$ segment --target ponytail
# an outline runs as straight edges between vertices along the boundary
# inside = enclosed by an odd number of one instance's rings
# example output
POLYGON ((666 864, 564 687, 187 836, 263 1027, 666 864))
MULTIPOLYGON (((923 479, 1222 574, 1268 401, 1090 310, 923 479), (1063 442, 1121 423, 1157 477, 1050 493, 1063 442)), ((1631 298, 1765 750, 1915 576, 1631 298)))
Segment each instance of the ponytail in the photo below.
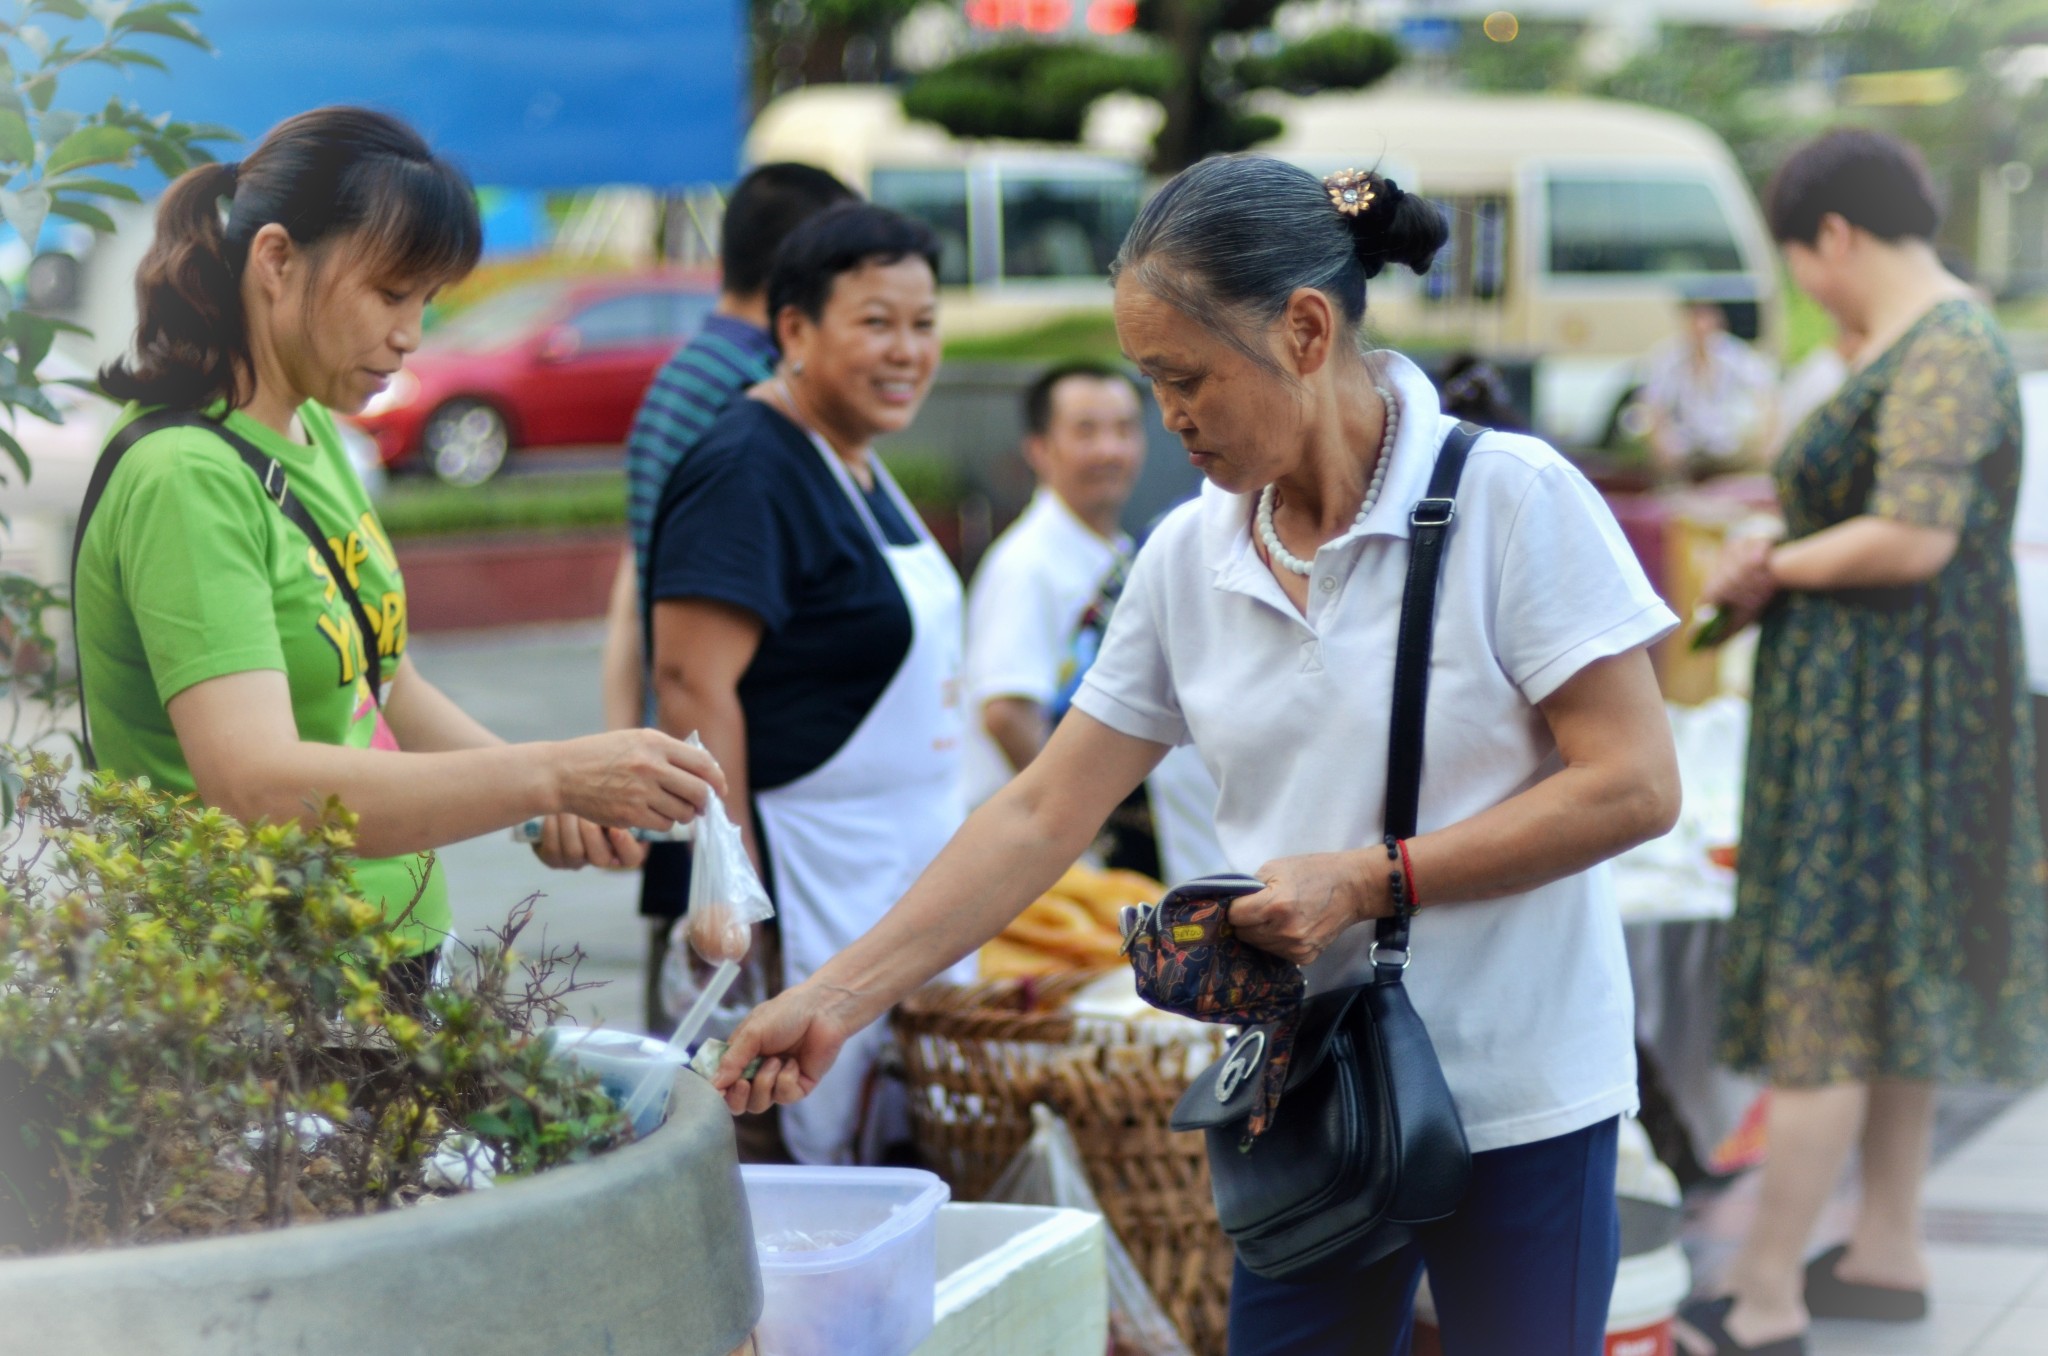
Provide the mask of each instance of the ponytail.
POLYGON ((390 280, 448 282, 468 274, 481 252, 481 227, 472 189, 460 171, 436 156, 412 129, 389 115, 358 108, 330 107, 301 114, 278 125, 240 165, 208 164, 189 170, 172 183, 158 207, 155 238, 136 274, 138 321, 132 353, 104 367, 99 380, 109 395, 149 405, 195 410, 223 400, 236 408, 253 396, 255 378, 241 280, 251 243, 263 226, 280 223, 302 250, 346 234, 356 236, 370 266, 390 280))
POLYGON ((239 286, 240 263, 230 261, 224 225, 224 201, 235 194, 236 169, 230 164, 205 164, 186 171, 171 186, 159 204, 155 237, 136 273, 138 321, 132 358, 118 359, 101 372, 101 385, 115 398, 183 408, 198 408, 226 396, 233 405, 254 381, 239 286))

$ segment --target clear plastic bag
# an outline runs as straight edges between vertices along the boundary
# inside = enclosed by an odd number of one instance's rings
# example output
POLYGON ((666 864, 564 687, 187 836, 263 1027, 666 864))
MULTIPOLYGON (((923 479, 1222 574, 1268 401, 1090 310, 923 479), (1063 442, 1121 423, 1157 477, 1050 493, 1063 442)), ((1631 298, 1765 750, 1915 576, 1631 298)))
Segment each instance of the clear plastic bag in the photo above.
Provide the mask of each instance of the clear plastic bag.
MULTIPOLYGON (((682 928, 693 952, 712 965, 743 962, 751 948, 752 926, 774 916, 774 908, 747 853, 739 827, 727 813, 722 800, 713 792, 707 807, 696 823, 687 906, 682 928)), ((703 747, 693 732, 688 742, 703 747)))
MULTIPOLYGON (((766 978, 758 961, 749 965, 756 927, 774 916, 774 910, 748 854, 739 828, 716 795, 696 822, 686 914, 675 925, 661 973, 661 997, 666 1011, 680 1021, 674 1044, 687 1048, 705 1033, 728 1038, 744 1016, 767 998, 766 978)), ((702 747, 694 733, 688 741, 702 747)))
MULTIPOLYGON (((1079 1209, 1103 1216, 1102 1208, 1088 1181, 1080 1153, 1063 1118, 1044 1104, 1032 1105, 1033 1134, 986 1194, 987 1201, 1079 1209)), ((1150 1289, 1105 1216, 1104 1231, 1109 1290, 1112 1349, 1119 1356, 1192 1356, 1190 1349, 1150 1289)))

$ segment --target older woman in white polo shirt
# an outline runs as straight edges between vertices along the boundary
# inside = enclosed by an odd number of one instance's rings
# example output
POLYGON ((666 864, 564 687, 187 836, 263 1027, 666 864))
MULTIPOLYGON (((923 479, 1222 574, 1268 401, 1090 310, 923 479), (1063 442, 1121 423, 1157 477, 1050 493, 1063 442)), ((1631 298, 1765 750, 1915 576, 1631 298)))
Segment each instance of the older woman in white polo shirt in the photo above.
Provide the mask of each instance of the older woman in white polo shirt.
MULTIPOLYGON (((1105 816, 1172 746, 1190 741, 1221 787, 1215 822, 1225 851, 1269 885, 1232 905, 1232 921, 1248 941, 1305 966, 1312 989, 1359 981, 1374 920, 1391 909, 1382 830, 1391 681, 1411 509, 1453 424, 1414 363, 1360 346, 1367 280, 1389 262, 1425 270, 1447 234, 1437 209, 1375 176, 1363 211, 1305 171, 1265 157, 1210 159, 1175 178, 1148 204, 1117 257, 1115 311, 1121 345, 1154 385, 1164 418, 1210 484, 1157 530, 1140 554, 1095 666, 1042 756, 978 812, 879 926, 743 1025, 718 1079, 736 1109, 802 1097, 850 1034, 997 932, 1086 847, 1105 816), (756 1053, 767 1057, 751 1082, 737 1076, 756 1053)), ((1433 1039, 1474 1151, 1473 1186, 1456 1216, 1422 1231, 1419 1244, 1330 1285, 1281 1284, 1238 1269, 1232 1296, 1232 1353, 1404 1350, 1413 1289, 1426 1260, 1450 1356, 1588 1356, 1599 1351, 1617 1249, 1613 1192, 1615 1121, 1636 1105, 1631 996, 1619 921, 1601 861, 1670 827, 1679 797, 1669 729, 1645 648, 1677 623, 1651 589, 1597 493, 1555 451, 1533 438, 1489 432, 1471 449, 1442 571, 1418 834, 1406 844, 1415 919, 1408 987, 1433 1039)))

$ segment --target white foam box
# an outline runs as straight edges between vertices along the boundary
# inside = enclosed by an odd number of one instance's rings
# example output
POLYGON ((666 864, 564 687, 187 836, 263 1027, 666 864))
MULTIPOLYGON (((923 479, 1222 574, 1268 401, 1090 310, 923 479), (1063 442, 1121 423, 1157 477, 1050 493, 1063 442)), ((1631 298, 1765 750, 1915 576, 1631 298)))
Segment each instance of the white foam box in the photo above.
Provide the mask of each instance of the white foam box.
POLYGON ((1050 1207, 973 1203, 943 1205, 937 1216, 937 1274, 934 1329, 913 1356, 1045 1356, 1049 1353, 1101 1353, 1108 1340, 1107 1282, 1102 1218, 1089 1212, 1050 1207))

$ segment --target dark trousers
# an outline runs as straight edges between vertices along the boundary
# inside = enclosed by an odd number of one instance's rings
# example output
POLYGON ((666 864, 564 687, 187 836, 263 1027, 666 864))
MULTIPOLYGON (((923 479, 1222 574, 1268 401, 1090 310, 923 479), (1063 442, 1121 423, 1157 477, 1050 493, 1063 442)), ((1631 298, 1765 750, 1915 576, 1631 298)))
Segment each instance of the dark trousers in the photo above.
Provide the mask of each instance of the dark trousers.
POLYGON ((1426 1263, 1445 1356, 1599 1356, 1619 1257, 1619 1223, 1614 1193, 1618 1122, 1611 1120, 1555 1139, 1474 1155, 1472 1181, 1466 1200, 1454 1217, 1421 1229, 1418 1243, 1342 1278, 1302 1285, 1261 1279, 1238 1264, 1231 1289, 1230 1356, 1400 1356, 1410 1351, 1415 1288, 1426 1263))

